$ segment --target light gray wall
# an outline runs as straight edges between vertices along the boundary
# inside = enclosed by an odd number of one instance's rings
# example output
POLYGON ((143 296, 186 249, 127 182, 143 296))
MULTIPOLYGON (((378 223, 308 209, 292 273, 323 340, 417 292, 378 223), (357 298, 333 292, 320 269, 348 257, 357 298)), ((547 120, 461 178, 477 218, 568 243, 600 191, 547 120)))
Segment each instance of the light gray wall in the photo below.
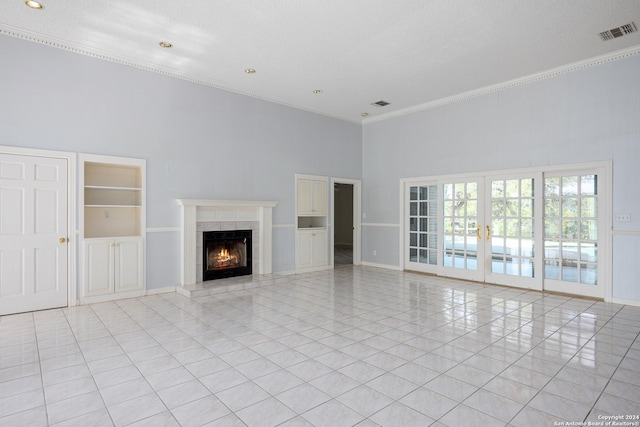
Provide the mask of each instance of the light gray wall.
POLYGON ((365 124, 363 131, 363 211, 370 226, 363 227, 363 261, 398 267, 400 178, 430 176, 609 160, 613 160, 613 213, 630 213, 631 223, 613 222, 614 230, 630 232, 627 236, 620 232, 613 235, 613 292, 615 298, 640 301, 640 287, 637 283, 637 252, 640 236, 640 198, 637 193, 640 176, 640 55, 493 93, 388 120, 365 124))
MULTIPOLYGON (((279 202, 274 211, 274 271, 294 271, 294 173, 301 173, 361 179, 361 126, 351 123, 133 68, 6 36, 0 36, 0 145, 145 158, 147 162, 147 228, 180 227, 180 216, 176 198, 271 200, 279 202)), ((153 289, 178 285, 180 272, 178 240, 175 232, 148 233, 147 250, 147 288, 153 289)))

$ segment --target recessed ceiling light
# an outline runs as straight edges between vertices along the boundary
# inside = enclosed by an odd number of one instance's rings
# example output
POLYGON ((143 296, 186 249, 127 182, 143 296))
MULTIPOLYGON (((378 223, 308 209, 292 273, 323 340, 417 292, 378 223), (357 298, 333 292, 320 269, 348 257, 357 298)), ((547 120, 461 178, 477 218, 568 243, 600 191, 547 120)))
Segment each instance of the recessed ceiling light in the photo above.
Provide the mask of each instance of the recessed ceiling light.
POLYGON ((162 42, 159 42, 159 46, 163 48, 172 48, 172 43, 164 41, 160 41, 162 42))
POLYGON ((323 92, 323 90, 319 89, 313 90, 313 93, 316 94, 322 94, 323 92))
POLYGON ((44 6, 40 3, 36 1, 30 0, 25 1, 25 3, 27 6, 33 9, 37 9, 39 10, 44 8, 44 6))
POLYGON ((248 68, 243 71, 248 74, 252 74, 256 73, 256 70, 251 68, 248 68))
POLYGON ((362 112, 361 114, 360 112, 361 117, 366 117, 370 114, 366 112, 362 112))

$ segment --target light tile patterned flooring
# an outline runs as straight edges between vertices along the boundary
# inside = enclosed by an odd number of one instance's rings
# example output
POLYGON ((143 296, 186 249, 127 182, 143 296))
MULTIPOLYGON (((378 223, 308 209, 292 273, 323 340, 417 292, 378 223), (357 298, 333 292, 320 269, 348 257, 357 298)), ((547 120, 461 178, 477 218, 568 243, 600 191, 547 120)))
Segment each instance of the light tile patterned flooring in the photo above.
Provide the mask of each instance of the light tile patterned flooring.
POLYGON ((92 305, 0 317, 0 426, 241 426, 376 426, 478 425, 553 426, 556 421, 599 421, 599 415, 640 415, 640 308, 373 268, 346 266, 330 271, 291 276, 290 283, 191 299, 173 293, 92 305))
POLYGON ((353 264, 353 246, 347 245, 334 245, 334 266, 345 265, 349 265, 353 264))

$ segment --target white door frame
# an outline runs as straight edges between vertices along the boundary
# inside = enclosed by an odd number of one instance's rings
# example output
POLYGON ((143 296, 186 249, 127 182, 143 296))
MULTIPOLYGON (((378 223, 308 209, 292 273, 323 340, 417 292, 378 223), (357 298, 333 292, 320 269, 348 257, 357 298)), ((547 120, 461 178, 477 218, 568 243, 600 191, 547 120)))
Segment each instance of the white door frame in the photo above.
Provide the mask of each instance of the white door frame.
POLYGON ((603 288, 604 300, 610 303, 613 299, 612 281, 613 277, 612 267, 613 259, 612 235, 613 221, 613 188, 612 181, 613 175, 612 160, 536 167, 527 168, 476 172, 446 175, 406 178, 400 179, 400 195, 399 199, 400 207, 399 247, 400 261, 400 268, 404 270, 404 261, 407 249, 406 243, 408 236, 406 221, 408 204, 405 199, 405 186, 412 184, 417 184, 425 182, 436 182, 442 179, 473 177, 531 173, 541 172, 544 179, 544 173, 563 171, 570 172, 575 170, 594 169, 603 169, 603 174, 599 176, 599 185, 606 191, 601 195, 603 204, 598 206, 598 216, 602 216, 605 226, 603 233, 602 240, 599 245, 599 250, 602 254, 602 262, 598 268, 602 268, 603 288))
POLYGON ((76 222, 76 208, 77 204, 76 183, 77 156, 76 153, 9 146, 0 146, 0 153, 5 154, 66 159, 68 167, 67 170, 68 195, 67 200, 68 216, 67 220, 68 236, 67 291, 67 300, 68 306, 73 306, 77 305, 77 284, 76 267, 77 245, 79 238, 78 231, 75 226, 76 222))
POLYGON ((348 184, 353 185, 353 265, 361 265, 362 261, 361 256, 361 180, 345 178, 330 177, 330 206, 329 221, 330 223, 328 228, 329 232, 329 262, 330 268, 334 268, 334 239, 335 209, 335 203, 334 184, 348 184))

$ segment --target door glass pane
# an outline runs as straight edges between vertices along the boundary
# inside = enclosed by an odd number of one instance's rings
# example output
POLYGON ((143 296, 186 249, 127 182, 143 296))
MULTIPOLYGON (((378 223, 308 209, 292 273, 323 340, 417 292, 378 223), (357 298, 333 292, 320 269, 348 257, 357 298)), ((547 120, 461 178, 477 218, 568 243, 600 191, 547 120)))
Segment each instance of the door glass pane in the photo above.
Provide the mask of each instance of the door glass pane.
POLYGON ((544 256, 545 278, 562 281, 592 285, 597 285, 597 242, 598 238, 597 215, 597 175, 590 174, 545 178, 545 198, 544 202, 545 210, 545 252, 544 256))
POLYGON ((560 278, 559 261, 554 259, 546 259, 545 262, 544 275, 545 279, 559 280, 560 278))
POLYGON ((428 186, 412 186, 409 190, 410 197, 409 210, 409 261, 424 264, 431 264, 436 265, 437 252, 434 251, 437 247, 437 185, 430 185, 428 186))
POLYGON ((493 180, 491 184, 492 193, 491 206, 491 237, 492 264, 491 272, 495 274, 502 274, 533 278, 535 273, 533 266, 534 246, 533 248, 534 236, 534 181, 531 177, 505 180, 493 180))
POLYGON ((580 268, 581 274, 581 283, 591 285, 597 284, 597 264, 587 263, 583 263, 580 268))
POLYGON ((569 196, 573 196, 578 194, 578 176, 565 176, 561 178, 562 186, 562 190, 561 192, 563 197, 569 196))
POLYGON ((582 219, 580 223, 581 236, 580 236, 582 240, 588 240, 597 241, 597 220, 591 219, 586 220, 582 219))
POLYGON ((580 194, 584 196, 591 195, 597 195, 597 185, 596 187, 597 179, 597 175, 585 175, 581 177, 580 194))
POLYGON ((581 218, 597 218, 596 205, 596 201, 595 197, 581 197, 581 218))
POLYGON ((417 210, 417 203, 413 202, 411 202, 410 205, 410 215, 413 216, 417 215, 418 211, 417 210))
POLYGON ((443 266, 471 270, 477 270, 477 247, 478 243, 477 234, 478 186, 476 182, 460 182, 443 185, 443 219, 444 241, 443 266))
POLYGON ((555 198, 547 198, 549 199, 545 199, 544 205, 545 209, 545 217, 550 218, 560 217, 559 216, 560 209, 559 206, 559 199, 555 198))
POLYGON ((533 278, 534 276, 534 262, 532 258, 531 259, 527 259, 523 258, 522 260, 521 258, 520 274, 522 277, 526 277, 533 278))
POLYGON ((546 197, 560 197, 560 178, 556 177, 552 178, 545 178, 544 195, 546 197))
POLYGON ((410 187, 410 200, 417 200, 418 188, 419 187, 410 187))

